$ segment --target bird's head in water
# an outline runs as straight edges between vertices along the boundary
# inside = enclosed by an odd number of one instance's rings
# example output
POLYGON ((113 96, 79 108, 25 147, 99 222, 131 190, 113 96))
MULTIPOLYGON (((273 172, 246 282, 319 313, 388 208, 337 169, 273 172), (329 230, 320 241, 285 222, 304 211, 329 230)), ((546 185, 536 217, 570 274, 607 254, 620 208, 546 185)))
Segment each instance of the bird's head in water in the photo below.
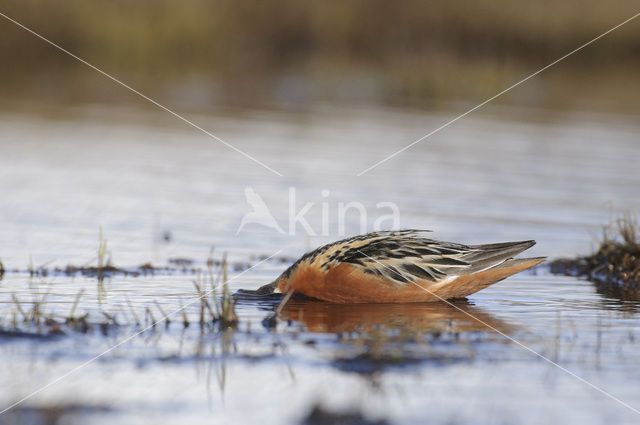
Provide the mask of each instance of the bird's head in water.
POLYGON ((274 293, 278 286, 278 279, 277 279, 272 282, 266 285, 264 285, 254 291, 256 295, 266 295, 274 293))

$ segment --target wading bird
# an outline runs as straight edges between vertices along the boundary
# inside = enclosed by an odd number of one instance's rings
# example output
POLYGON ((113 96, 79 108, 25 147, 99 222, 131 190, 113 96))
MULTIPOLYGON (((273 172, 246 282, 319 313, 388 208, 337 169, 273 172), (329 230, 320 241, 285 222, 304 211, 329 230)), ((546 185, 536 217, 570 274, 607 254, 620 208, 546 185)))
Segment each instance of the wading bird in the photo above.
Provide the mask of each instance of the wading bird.
POLYGON ((519 272, 541 263, 545 257, 516 259, 512 257, 533 246, 535 241, 511 242, 481 245, 465 245, 428 239, 421 230, 401 230, 368 233, 328 244, 306 254, 286 270, 273 282, 258 289, 256 294, 266 294, 278 292, 290 295, 297 293, 335 303, 371 303, 430 302, 465 297, 519 272))

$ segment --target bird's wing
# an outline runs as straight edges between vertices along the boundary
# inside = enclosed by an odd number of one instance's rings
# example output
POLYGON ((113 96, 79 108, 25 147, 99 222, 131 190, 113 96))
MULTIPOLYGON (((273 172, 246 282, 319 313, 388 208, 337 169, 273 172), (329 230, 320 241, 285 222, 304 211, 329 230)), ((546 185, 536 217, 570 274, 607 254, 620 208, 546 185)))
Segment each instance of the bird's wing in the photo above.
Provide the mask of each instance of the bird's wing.
POLYGON ((356 241, 346 241, 335 261, 347 263, 359 268, 364 272, 384 277, 401 284, 418 281, 425 281, 439 282, 450 277, 473 273, 494 267, 536 243, 532 241, 470 246, 438 241, 422 237, 419 231, 403 231, 401 232, 379 232, 368 234, 369 238, 356 241))

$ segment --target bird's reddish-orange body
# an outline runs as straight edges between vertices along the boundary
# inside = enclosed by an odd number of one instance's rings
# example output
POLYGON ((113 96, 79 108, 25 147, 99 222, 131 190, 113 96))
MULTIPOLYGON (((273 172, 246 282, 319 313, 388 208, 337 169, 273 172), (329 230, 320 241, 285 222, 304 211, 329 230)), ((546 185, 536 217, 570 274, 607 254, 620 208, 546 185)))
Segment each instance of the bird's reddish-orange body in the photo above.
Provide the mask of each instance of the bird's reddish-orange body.
POLYGON ((416 281, 399 287, 386 279, 369 275, 348 264, 340 264, 326 273, 310 265, 304 265, 289 279, 284 279, 277 283, 279 291, 285 293, 291 290, 315 298, 336 303, 391 303, 414 302, 430 302, 465 297, 489 286, 509 276, 539 264, 545 259, 538 258, 523 262, 519 262, 513 265, 496 269, 490 269, 473 274, 460 276, 444 284, 436 284, 424 281, 416 281))
POLYGON ((276 291, 283 293, 297 293, 335 303, 387 303, 430 302, 465 297, 519 272, 539 264, 545 258, 516 259, 512 257, 534 245, 534 241, 513 242, 483 245, 463 245, 424 238, 422 231, 412 230, 390 232, 376 232, 358 236, 326 245, 306 254, 284 272, 274 282, 259 289, 258 294, 276 291))

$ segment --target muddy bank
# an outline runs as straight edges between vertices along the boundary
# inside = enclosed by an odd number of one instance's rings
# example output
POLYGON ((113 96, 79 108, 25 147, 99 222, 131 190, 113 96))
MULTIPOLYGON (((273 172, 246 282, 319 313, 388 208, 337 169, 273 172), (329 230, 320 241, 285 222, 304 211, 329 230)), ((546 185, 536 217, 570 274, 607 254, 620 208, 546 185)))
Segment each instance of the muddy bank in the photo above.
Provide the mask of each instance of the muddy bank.
POLYGON ((599 291, 608 294, 626 299, 640 299, 640 237, 637 219, 626 215, 616 220, 614 224, 608 226, 604 229, 603 236, 597 251, 590 255, 576 258, 561 258, 549 263, 552 273, 583 277, 596 282, 599 291))

